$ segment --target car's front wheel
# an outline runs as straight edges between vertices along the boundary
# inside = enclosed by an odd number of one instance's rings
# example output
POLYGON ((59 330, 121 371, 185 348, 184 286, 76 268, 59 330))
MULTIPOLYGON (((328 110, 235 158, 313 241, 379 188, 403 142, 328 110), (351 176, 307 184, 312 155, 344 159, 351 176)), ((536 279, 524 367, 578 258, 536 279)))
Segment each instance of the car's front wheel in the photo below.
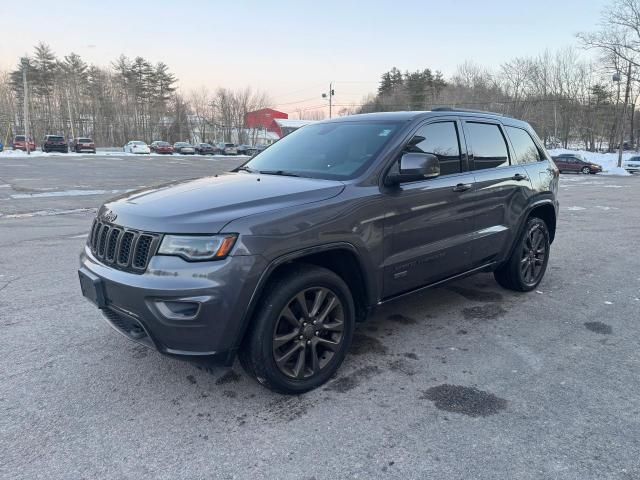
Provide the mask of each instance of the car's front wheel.
POLYGON ((585 174, 590 174, 591 172, 590 168, 588 167, 583 167, 581 170, 582 173, 585 174))
POLYGON ((240 361, 247 372, 268 388, 281 393, 298 394, 311 390, 323 384, 334 374, 341 364, 351 343, 355 321, 355 308, 349 288, 339 276, 327 269, 311 265, 301 265, 290 268, 271 282, 256 309, 253 321, 240 353, 240 361))
POLYGON ((523 232, 508 260, 494 272, 495 279, 504 288, 523 292, 534 290, 543 278, 548 263, 550 248, 550 235, 547 225, 541 218, 531 217, 527 221, 523 232))

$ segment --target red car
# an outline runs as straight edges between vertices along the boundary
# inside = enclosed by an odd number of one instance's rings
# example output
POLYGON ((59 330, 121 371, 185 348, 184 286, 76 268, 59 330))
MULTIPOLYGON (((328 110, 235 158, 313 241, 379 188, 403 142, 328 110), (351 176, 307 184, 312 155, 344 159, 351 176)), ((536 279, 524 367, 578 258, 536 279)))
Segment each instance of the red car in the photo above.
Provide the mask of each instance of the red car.
POLYGON ((161 141, 155 141, 151 143, 150 148, 151 152, 161 154, 170 154, 174 153, 174 149, 172 145, 167 142, 161 141))
POLYGON ((76 153, 89 152, 94 154, 96 153, 96 149, 94 141, 90 138, 86 137, 82 137, 73 139, 72 148, 76 153))
MULTIPOLYGON (((18 150, 27 151, 27 144, 25 140, 25 135, 16 135, 13 140, 12 144, 13 150, 18 150)), ((28 146, 30 151, 36 151, 36 146, 35 142, 31 139, 29 139, 28 146)))

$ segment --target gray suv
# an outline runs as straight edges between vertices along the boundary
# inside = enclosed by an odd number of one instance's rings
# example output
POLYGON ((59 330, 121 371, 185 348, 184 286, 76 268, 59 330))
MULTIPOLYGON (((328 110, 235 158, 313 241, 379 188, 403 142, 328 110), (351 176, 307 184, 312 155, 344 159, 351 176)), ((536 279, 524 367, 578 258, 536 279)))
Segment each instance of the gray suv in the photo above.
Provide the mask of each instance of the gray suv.
POLYGON ((268 388, 285 393, 302 393, 323 384, 337 371, 349 348, 356 323, 366 320, 377 306, 396 298, 477 272, 492 270, 499 285, 522 292, 535 289, 545 272, 556 229, 558 170, 528 123, 489 113, 440 109, 435 111, 364 114, 315 123, 295 131, 230 173, 144 189, 109 201, 100 208, 80 260, 80 281, 83 295, 97 305, 113 328, 131 339, 168 355, 198 362, 231 365, 237 354, 247 372, 268 388))

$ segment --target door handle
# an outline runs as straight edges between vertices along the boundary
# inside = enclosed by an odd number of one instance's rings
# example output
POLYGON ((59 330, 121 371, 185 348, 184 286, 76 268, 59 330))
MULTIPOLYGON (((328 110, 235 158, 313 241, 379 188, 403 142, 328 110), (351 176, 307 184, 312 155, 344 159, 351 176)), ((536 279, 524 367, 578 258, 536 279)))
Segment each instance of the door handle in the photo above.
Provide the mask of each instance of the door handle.
POLYGON ((453 189, 454 192, 463 192, 468 190, 472 188, 472 184, 470 184, 458 183, 453 189))
POLYGON ((512 180, 519 181, 528 180, 528 177, 519 173, 516 173, 512 178, 512 180))

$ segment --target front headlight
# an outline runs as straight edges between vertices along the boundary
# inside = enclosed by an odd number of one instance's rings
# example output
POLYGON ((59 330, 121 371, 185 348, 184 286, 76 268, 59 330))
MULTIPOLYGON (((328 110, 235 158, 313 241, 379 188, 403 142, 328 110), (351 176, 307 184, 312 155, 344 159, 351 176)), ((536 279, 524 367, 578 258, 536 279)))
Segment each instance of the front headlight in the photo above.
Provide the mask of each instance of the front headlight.
POLYGON ((238 235, 232 234, 225 235, 205 236, 189 236, 165 235, 158 251, 158 254, 163 255, 179 256, 188 261, 195 261, 216 260, 226 258, 236 241, 238 235))

